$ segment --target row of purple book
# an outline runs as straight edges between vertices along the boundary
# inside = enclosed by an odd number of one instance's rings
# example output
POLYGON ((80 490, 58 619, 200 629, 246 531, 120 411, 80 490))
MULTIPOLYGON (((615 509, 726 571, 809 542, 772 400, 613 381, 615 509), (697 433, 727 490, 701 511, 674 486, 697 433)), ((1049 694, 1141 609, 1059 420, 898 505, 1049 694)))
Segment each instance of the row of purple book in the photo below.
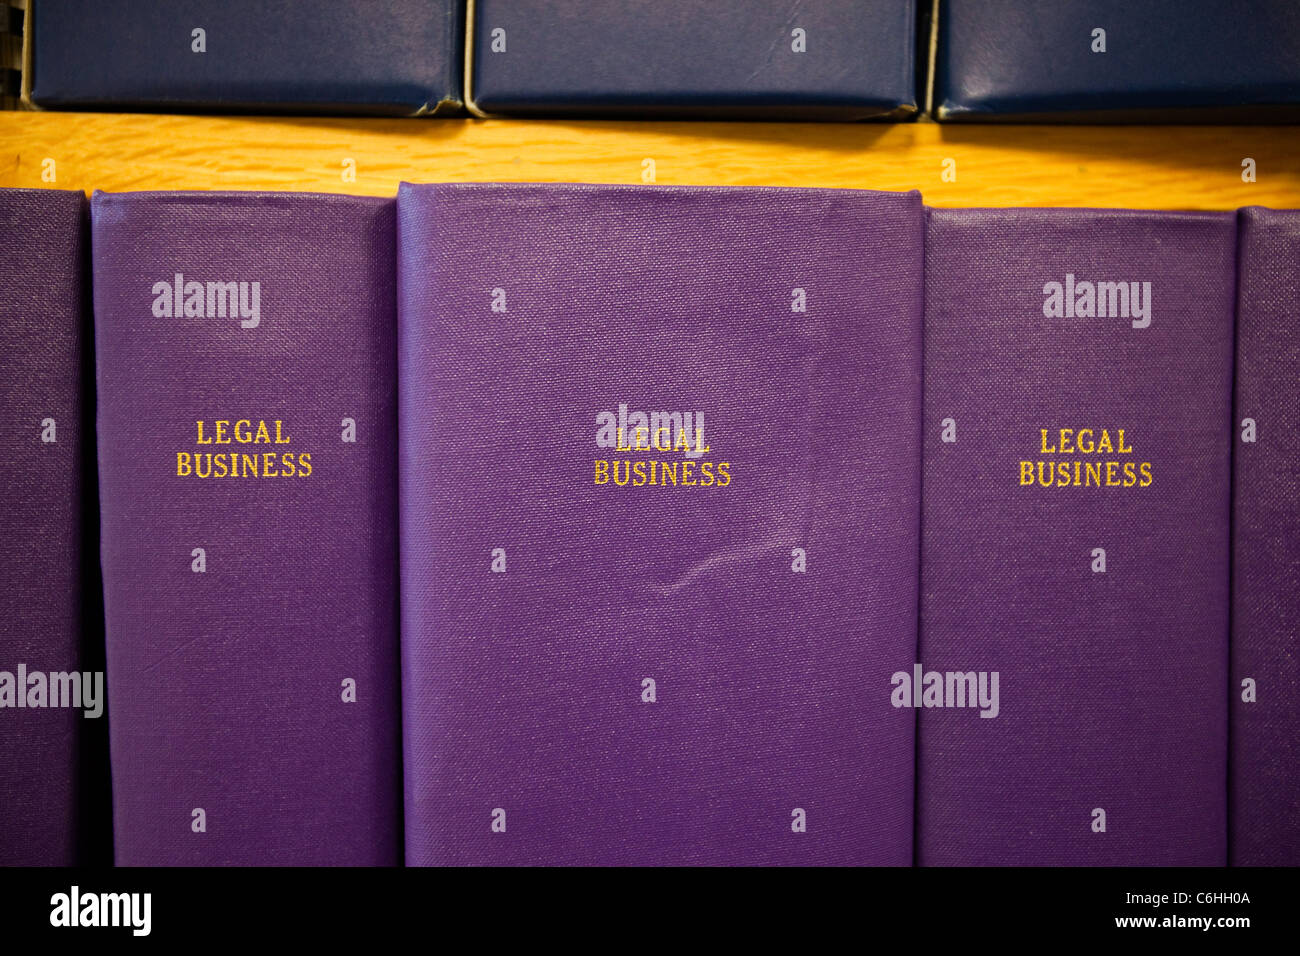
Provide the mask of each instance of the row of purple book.
POLYGON ((1300 213, 925 209, 919 195, 840 190, 539 185, 404 185, 396 200, 301 194, 101 193, 0 192, 0 398, 5 506, 0 555, 0 863, 55 864, 79 859, 78 774, 88 726, 109 723, 114 849, 117 864, 1300 864, 1300 326, 1300 213), (101 572, 107 663, 91 667, 101 572))

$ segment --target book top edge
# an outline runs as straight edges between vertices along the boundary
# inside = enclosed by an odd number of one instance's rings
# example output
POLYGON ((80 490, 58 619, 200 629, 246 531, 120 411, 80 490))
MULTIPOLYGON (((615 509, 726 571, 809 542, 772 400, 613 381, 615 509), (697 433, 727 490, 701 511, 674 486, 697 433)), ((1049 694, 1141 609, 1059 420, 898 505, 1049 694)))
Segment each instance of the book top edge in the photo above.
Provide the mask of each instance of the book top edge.
POLYGON ((14 196, 18 195, 60 197, 79 196, 86 197, 82 190, 41 187, 23 187, 15 186, 0 188, 0 195, 14 196))
POLYGON ((90 200, 95 207, 125 202, 133 204, 143 202, 156 204, 213 205, 263 205, 286 206, 304 203, 318 204, 331 202, 350 205, 381 206, 394 204, 395 198, 338 193, 312 192, 293 192, 260 190, 238 191, 172 190, 111 192, 95 189, 90 200))
POLYGON ((1241 206, 1238 211, 1241 216, 1254 220, 1291 222, 1300 220, 1300 209, 1281 209, 1260 205, 1241 206))
POLYGON ((806 195, 810 196, 881 197, 920 201, 920 190, 893 191, 864 188, 748 185, 673 185, 614 183, 545 182, 493 182, 417 183, 401 181, 398 193, 430 193, 434 191, 530 193, 582 193, 587 194, 618 193, 629 196, 648 196, 659 193, 680 196, 756 195, 779 196, 806 195))
POLYGON ((1234 220, 1238 209, 1218 210, 1179 210, 1095 207, 936 207, 926 206, 927 220, 960 222, 991 219, 1017 221, 1047 220, 1064 218, 1123 219, 1152 219, 1192 221, 1199 220, 1211 222, 1234 220))

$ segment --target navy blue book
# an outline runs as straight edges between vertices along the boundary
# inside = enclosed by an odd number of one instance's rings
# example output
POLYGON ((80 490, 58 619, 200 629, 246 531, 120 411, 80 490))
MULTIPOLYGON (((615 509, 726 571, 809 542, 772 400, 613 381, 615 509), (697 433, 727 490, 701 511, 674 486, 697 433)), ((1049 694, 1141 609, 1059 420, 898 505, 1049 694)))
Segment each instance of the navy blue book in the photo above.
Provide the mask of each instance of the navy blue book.
POLYGON ((1051 0, 945 0, 939 7, 932 104, 936 118, 946 121, 1149 122, 1280 122, 1300 119, 1300 4, 1294 0, 1197 0, 1051 0))
POLYGON ((467 50, 467 105, 476 115, 635 116, 832 120, 908 117, 916 112, 916 12, 913 0, 823 0, 805 5, 778 0, 674 0, 670 3, 622 0, 470 0, 468 18, 472 37, 467 50))
POLYGON ((264 0, 168 0, 164 3, 97 0, 38 0, 32 14, 31 103, 44 108, 99 108, 183 111, 438 115, 460 111, 464 4, 459 0, 314 0, 312 4, 264 0))

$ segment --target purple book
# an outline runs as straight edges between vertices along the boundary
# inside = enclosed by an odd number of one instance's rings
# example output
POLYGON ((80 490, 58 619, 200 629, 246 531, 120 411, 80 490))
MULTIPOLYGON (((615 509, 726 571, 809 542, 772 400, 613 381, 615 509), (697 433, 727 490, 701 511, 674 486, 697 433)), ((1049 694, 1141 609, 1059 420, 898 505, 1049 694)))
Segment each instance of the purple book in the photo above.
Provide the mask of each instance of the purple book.
POLYGON ((917 862, 921 865, 1223 865, 1226 861, 1226 806, 1230 414, 1235 263, 1235 215, 1091 210, 929 210, 926 241, 924 460, 918 749, 917 862))
POLYGON ((398 200, 404 759, 408 864, 911 864, 914 716, 889 705, 890 676, 914 661, 918 554, 922 209, 919 195, 849 191, 553 185, 402 185, 398 200))
POLYGON ((205 193, 95 194, 92 209, 99 446, 116 850, 118 864, 395 864, 401 861, 396 562, 395 201, 305 194, 205 193))
POLYGON ((1300 508, 1295 497, 1300 483, 1300 342, 1296 323, 1300 312, 1300 211, 1241 210, 1234 445, 1234 545, 1231 707, 1230 860, 1235 865, 1300 865, 1300 597, 1295 593, 1300 576, 1300 508))
POLYGON ((91 445, 83 421, 83 351, 86 347, 85 198, 81 192, 20 189, 0 189, 0 232, 5 248, 0 263, 0 487, 4 491, 0 528, 0 865, 70 865, 79 861, 78 806, 81 748, 104 709, 102 669, 85 680, 82 634, 94 586, 83 563, 84 506, 94 484, 83 479, 91 445))

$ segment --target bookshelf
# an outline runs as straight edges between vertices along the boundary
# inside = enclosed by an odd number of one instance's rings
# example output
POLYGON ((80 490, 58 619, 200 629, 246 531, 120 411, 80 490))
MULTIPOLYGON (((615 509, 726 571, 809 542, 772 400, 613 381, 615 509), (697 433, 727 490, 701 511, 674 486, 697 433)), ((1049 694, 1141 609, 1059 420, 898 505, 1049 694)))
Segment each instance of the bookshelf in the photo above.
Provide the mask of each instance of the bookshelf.
POLYGON ((399 181, 563 181, 640 183, 645 159, 652 159, 657 184, 822 186, 921 190, 934 206, 1077 206, 1228 210, 1244 205, 1300 208, 1300 127, 957 126, 929 123, 869 124, 480 120, 439 120, 218 116, 0 111, 0 186, 126 190, 169 189, 294 190, 394 195, 399 181), (1242 159, 1255 159, 1257 182, 1242 182, 1242 159), (944 161, 955 160, 956 181, 944 181, 944 161), (54 182, 41 179, 46 159, 54 160, 54 182), (344 161, 355 161, 355 182, 344 178, 344 161))

